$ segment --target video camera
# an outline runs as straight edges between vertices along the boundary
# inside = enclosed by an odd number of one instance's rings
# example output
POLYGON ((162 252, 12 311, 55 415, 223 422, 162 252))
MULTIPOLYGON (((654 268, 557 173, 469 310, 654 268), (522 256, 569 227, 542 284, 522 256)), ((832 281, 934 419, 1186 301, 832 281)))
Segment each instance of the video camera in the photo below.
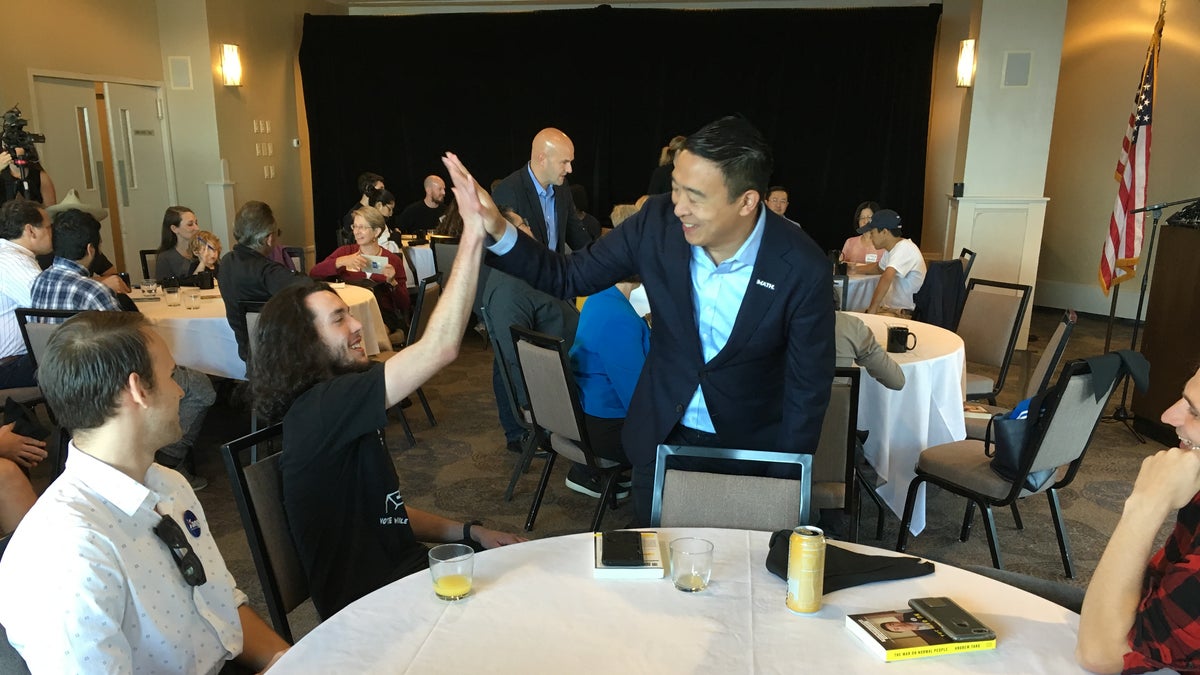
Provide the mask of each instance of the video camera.
POLYGON ((38 161, 38 155, 35 144, 47 141, 45 135, 26 131, 28 120, 23 118, 19 106, 15 106, 3 114, 2 123, 2 129, 0 129, 0 150, 10 151, 13 156, 13 160, 19 164, 38 161), (25 153, 19 160, 13 151, 18 148, 24 149, 25 153))

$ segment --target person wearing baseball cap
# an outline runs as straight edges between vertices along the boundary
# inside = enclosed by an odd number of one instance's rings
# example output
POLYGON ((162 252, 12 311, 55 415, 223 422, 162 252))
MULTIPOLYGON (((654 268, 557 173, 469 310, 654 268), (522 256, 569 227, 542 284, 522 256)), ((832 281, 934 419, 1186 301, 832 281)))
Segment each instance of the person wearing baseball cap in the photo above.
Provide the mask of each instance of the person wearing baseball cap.
POLYGON ((870 221, 857 229, 860 234, 868 234, 874 247, 885 251, 877 263, 859 269, 861 273, 882 275, 866 312, 906 317, 911 317, 914 306, 913 296, 922 286, 926 273, 926 266, 921 252, 917 245, 903 235, 902 221, 896 210, 884 209, 874 213, 870 221))

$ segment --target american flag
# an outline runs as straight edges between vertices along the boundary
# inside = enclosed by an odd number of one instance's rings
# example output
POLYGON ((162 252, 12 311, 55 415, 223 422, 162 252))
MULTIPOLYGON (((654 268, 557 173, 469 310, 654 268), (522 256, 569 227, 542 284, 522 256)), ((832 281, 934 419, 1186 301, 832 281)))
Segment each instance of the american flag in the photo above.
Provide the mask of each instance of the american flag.
POLYGON ((1158 58, 1164 21, 1164 12, 1162 7, 1149 46, 1128 124, 1115 174, 1119 186, 1100 263, 1099 276, 1101 286, 1106 296, 1111 287, 1133 277, 1140 257, 1143 238, 1145 213, 1130 214, 1129 211, 1145 207, 1151 144, 1151 128, 1158 58))

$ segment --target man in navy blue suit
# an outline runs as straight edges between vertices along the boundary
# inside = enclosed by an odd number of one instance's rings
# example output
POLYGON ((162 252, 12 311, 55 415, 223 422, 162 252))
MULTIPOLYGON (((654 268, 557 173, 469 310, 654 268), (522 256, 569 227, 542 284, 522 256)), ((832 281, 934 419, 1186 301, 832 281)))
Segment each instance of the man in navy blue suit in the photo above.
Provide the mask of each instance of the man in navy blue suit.
MULTIPOLYGON (((467 223, 482 221, 495 243, 488 263, 558 297, 590 295, 634 274, 642 278, 654 320, 650 351, 630 406, 622 441, 633 467, 635 521, 648 523, 657 444, 662 443, 814 453, 829 397, 835 359, 832 272, 822 251, 800 228, 765 208, 762 202, 772 170, 771 152, 761 134, 743 118, 727 117, 711 123, 689 137, 675 159, 671 194, 651 197, 639 213, 583 251, 566 257, 522 236, 502 218, 484 192, 475 199, 459 199, 467 223)), ((452 157, 447 164, 458 180, 470 180, 465 168, 452 157)), ((769 475, 788 475, 774 468, 769 475)))
POLYGON ((554 251, 564 252, 564 243, 573 250, 583 249, 592 241, 576 211, 570 188, 565 185, 565 179, 573 170, 574 146, 569 137, 559 129, 547 128, 540 131, 533 140, 529 162, 505 178, 494 188, 494 203, 510 206, 524 217, 535 239, 554 251))

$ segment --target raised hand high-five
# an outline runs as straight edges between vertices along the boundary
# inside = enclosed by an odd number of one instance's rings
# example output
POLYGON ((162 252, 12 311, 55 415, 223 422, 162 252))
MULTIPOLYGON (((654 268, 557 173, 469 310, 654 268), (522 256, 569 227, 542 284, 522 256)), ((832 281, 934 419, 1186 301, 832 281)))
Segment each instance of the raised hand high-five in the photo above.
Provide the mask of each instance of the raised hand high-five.
POLYGON ((464 221, 464 236, 469 229, 481 230, 498 240, 506 231, 508 223, 500 213, 487 191, 481 188, 455 153, 447 152, 442 161, 449 172, 460 213, 464 221))

